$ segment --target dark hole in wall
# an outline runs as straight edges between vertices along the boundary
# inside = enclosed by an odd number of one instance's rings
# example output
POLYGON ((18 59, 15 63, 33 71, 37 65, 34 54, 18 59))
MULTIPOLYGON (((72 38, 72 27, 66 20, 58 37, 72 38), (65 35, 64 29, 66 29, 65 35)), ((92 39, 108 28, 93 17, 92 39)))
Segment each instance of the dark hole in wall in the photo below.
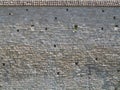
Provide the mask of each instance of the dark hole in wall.
POLYGON ((101 27, 101 31, 102 30, 105 28, 101 27))
POLYGON ((33 23, 31 26, 32 27, 34 27, 33 23))
POLYGON ((46 30, 48 30, 47 26, 45 29, 46 30))
POLYGON ((57 72, 57 75, 60 75, 60 72, 57 72))
POLYGON ((74 26, 75 31, 76 30, 78 29, 78 25, 76 23, 74 26))
POLYGON ((14 15, 11 13, 9 13, 9 15, 14 15))
POLYGON ((68 9, 67 7, 66 11, 70 10, 68 9))
POLYGON ((120 72, 120 69, 118 69, 117 72, 120 72))
POLYGON ((114 15, 113 17, 114 21, 116 18, 114 15))
POLYGON ((75 65, 78 65, 79 63, 80 62, 75 62, 75 65))
POLYGON ((25 10, 28 11, 28 9, 25 10))
POLYGON ((98 58, 95 58, 95 60, 98 60, 98 58))
POLYGON ((54 46, 55 47, 56 47, 55 43, 54 46))
POLYGON ((115 27, 120 27, 117 25, 115 25, 115 27))
POLYGON ((17 32, 19 32, 19 29, 17 29, 17 32))
POLYGON ((2 63, 3 66, 5 66, 5 63, 2 63))
POLYGON ((57 20, 57 17, 53 18, 56 20, 57 20))
POLYGON ((102 12, 105 12, 103 9, 102 12))

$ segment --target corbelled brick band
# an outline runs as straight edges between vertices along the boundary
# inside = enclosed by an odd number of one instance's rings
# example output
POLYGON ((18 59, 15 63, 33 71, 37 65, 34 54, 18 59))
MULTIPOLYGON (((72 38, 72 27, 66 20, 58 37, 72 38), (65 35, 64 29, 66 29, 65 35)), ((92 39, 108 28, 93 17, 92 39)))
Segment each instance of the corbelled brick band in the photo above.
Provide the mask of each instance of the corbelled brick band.
POLYGON ((120 5, 120 0, 11 0, 13 1, 9 0, 0 0, 0 6, 74 6, 72 7, 77 6, 75 7, 80 6, 98 6, 111 7, 111 6, 115 7, 119 7, 120 5))

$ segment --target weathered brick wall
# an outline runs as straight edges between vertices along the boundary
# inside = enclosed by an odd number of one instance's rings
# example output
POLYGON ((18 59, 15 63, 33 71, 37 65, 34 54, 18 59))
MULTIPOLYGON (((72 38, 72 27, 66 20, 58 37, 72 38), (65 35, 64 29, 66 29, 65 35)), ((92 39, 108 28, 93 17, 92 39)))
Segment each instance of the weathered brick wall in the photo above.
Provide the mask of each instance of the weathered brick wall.
POLYGON ((119 29, 120 23, 120 8, 104 7, 73 7, 75 8, 69 7, 10 7, 0 7, 0 62, 1 60, 0 69, 0 90, 120 90, 120 27, 119 29))

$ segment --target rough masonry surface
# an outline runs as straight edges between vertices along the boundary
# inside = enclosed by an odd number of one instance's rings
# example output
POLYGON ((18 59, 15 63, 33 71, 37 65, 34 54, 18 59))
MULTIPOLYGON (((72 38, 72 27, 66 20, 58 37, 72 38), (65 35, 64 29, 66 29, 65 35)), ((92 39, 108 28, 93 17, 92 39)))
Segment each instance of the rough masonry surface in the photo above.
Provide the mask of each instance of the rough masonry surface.
POLYGON ((45 7, 0 7, 0 68, 0 90, 120 90, 120 27, 119 29, 120 23, 120 8, 106 7, 45 7))

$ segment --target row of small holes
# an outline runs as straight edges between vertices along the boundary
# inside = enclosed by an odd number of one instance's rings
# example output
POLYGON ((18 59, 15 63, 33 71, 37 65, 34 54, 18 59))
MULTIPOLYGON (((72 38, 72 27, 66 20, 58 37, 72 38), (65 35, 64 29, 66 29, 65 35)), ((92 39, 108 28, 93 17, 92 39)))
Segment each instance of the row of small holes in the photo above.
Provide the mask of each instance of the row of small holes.
MULTIPOLYGON (((74 29, 77 29, 78 27, 78 25, 74 25, 74 29)), ((75 65, 78 65, 79 62, 75 62, 75 65)), ((114 15, 113 19, 115 20, 116 18, 114 15)), ((57 72, 58 76, 60 73, 61 72, 57 72)), ((9 13, 9 15, 14 15, 11 13, 9 13)), ((55 17, 55 20, 57 20, 57 17, 55 17)), ((34 25, 31 25, 31 27, 34 27, 34 25)), ((115 25, 115 27, 118 27, 118 25, 115 25)), ((102 26, 101 30, 105 29, 103 28, 102 26)), ((5 66, 5 63, 3 63, 3 66, 5 66)), ((68 11, 68 8, 65 10, 68 11)), ((103 9, 102 12, 105 12, 103 9)), ((47 27, 44 29, 47 30, 47 27)), ((19 32, 19 29, 16 31, 19 32)), ((55 47, 56 47, 55 43, 54 46, 55 47)), ((28 11, 28 9, 25 10, 28 11)), ((98 59, 96 58, 95 58, 96 60, 98 59)))

